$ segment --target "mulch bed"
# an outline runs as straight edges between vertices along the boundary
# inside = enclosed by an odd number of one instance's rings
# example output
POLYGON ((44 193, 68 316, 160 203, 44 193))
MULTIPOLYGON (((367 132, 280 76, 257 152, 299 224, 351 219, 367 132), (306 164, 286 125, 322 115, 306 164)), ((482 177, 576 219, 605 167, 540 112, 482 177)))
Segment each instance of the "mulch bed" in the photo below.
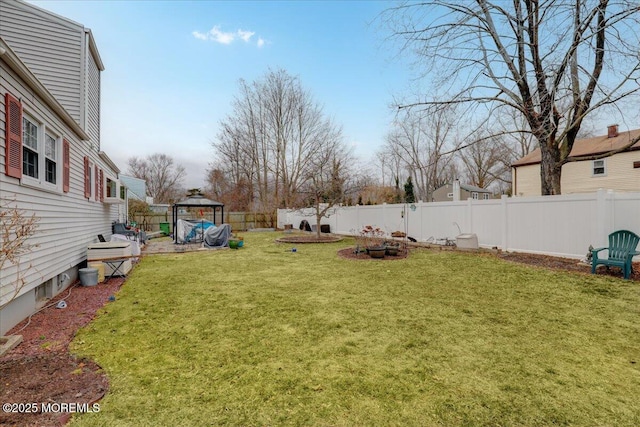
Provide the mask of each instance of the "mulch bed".
POLYGON ((318 236, 315 234, 311 235, 298 235, 284 236, 276 239, 277 242, 282 243, 294 243, 298 244, 313 243, 332 243, 341 241, 343 238, 339 236, 324 235, 318 236))
POLYGON ((69 353, 69 344, 79 329, 87 324, 94 318, 97 311, 115 296, 123 282, 122 278, 113 278, 107 283, 86 287, 77 284, 66 290, 49 302, 46 308, 14 327, 7 335, 19 334, 23 336, 23 342, 0 359, 0 403, 5 404, 38 404, 26 408, 15 405, 11 410, 22 409, 39 410, 35 413, 19 413, 0 411, 0 426, 63 426, 72 414, 65 412, 40 413, 41 404, 53 404, 50 408, 59 408, 56 404, 93 404, 103 397, 108 389, 108 380, 97 364, 90 360, 79 358, 69 353), (56 308, 57 303, 63 299, 67 304, 66 308, 56 308))
MULTIPOLYGON (((581 263, 576 259, 549 256, 545 255, 507 252, 498 252, 495 256, 506 261, 546 268, 554 270, 562 270, 587 274, 591 274, 591 267, 581 263)), ((338 251, 338 256, 349 259, 360 260, 375 260, 365 253, 360 253, 356 254, 353 247, 338 251)), ((622 279, 622 271, 618 268, 613 268, 607 269, 601 266, 597 270, 597 275, 607 275, 622 279)), ((629 280, 636 281, 640 281, 640 263, 637 262, 633 264, 633 271, 629 280)), ((399 253, 397 257, 389 256, 385 256, 384 260, 402 259, 408 257, 408 252, 404 251, 403 253, 399 253)), ((437 249, 431 248, 421 248, 427 250, 454 250, 453 248, 445 247, 438 247, 437 249)), ((408 251, 415 250, 420 250, 419 247, 409 247, 408 251)))
POLYGON ((390 261, 402 259, 407 258, 408 254, 408 249, 401 249, 396 256, 385 255, 385 257, 377 259, 376 258, 372 258, 366 253, 360 252, 356 253, 354 247, 350 247, 338 251, 338 256, 342 258, 357 260, 385 261, 390 261))
MULTIPOLYGON (((502 259, 509 261, 543 267, 556 270, 562 270, 582 273, 591 274, 591 266, 580 263, 578 259, 573 259, 534 254, 516 253, 499 253, 497 256, 502 259)), ((608 269, 600 265, 597 270, 597 275, 607 275, 622 279, 623 276, 620 268, 612 267, 608 269)), ((633 270, 629 280, 636 281, 640 281, 640 262, 633 262, 633 270)))
MULTIPOLYGON (((70 291, 64 291, 50 302, 49 307, 37 313, 12 329, 7 335, 18 334, 23 335, 23 342, 0 359, 0 402, 5 403, 45 403, 95 403, 108 391, 108 380, 97 364, 89 360, 78 358, 69 353, 68 346, 78 330, 93 319, 97 310, 109 302, 110 297, 114 297, 124 280, 113 278, 108 283, 90 287, 73 286, 70 291), (63 309, 56 308, 56 304, 63 298, 68 306, 63 309)), ((508 261, 533 265, 558 270, 564 270, 588 274, 591 270, 588 266, 580 265, 577 260, 538 255, 515 253, 500 253, 495 256, 508 261)), ((71 415, 67 413, 12 413, 0 412, 0 426, 63 426, 71 415)), ((349 259, 377 261, 363 253, 355 254, 354 247, 338 250, 338 256, 349 259)), ((612 268, 609 271, 600 268, 598 273, 621 278, 620 269, 612 268)), ((640 263, 634 263, 633 281, 640 281, 640 263)), ((388 261, 402 259, 408 255, 404 252, 395 257, 387 256, 379 261, 388 261)))

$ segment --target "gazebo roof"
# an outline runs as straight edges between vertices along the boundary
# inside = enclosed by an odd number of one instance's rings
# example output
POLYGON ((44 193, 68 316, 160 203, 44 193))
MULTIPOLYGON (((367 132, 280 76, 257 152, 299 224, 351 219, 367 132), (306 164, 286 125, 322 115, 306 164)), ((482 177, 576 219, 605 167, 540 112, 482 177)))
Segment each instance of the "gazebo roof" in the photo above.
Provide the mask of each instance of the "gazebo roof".
POLYGON ((174 206, 190 206, 209 207, 213 207, 224 206, 224 204, 220 202, 215 201, 208 199, 201 195, 195 195, 188 197, 180 202, 174 203, 174 206))

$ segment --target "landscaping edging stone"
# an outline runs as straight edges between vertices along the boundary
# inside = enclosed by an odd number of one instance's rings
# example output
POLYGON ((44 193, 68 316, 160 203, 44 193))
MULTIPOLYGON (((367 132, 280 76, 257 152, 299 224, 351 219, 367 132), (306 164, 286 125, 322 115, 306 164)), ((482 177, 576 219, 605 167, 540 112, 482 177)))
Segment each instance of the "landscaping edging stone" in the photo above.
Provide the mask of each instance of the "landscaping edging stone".
POLYGON ((23 339, 22 335, 11 335, 9 336, 0 336, 0 357, 1 357, 21 343, 23 339))

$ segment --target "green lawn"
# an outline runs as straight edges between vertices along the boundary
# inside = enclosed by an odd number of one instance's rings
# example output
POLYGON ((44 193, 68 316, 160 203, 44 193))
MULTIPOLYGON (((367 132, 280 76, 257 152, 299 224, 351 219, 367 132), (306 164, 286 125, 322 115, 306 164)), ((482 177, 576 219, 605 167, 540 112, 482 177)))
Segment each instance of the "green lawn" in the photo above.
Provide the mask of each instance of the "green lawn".
POLYGON ((72 426, 394 426, 640 426, 640 284, 607 277, 555 272, 507 263, 487 255, 417 250, 406 260, 387 262, 338 259, 336 251, 353 243, 348 239, 337 244, 297 245, 297 254, 287 250, 293 246, 273 243, 278 233, 245 233, 245 247, 239 250, 148 256, 132 273, 117 297, 89 327, 78 333, 71 350, 96 360, 110 377, 111 389, 101 403, 101 412, 73 417, 72 426))

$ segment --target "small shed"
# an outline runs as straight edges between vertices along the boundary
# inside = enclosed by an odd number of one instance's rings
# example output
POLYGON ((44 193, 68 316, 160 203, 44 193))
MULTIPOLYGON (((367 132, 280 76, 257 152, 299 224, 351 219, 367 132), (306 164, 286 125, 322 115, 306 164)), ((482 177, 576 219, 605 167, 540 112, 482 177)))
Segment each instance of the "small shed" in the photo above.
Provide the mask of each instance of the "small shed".
POLYGON ((174 243, 177 243, 177 237, 175 232, 178 219, 178 213, 180 208, 194 208, 211 209, 212 213, 211 219, 214 224, 218 225, 224 223, 224 204, 220 202, 210 200, 200 194, 196 194, 188 197, 181 201, 173 204, 172 208, 174 237, 174 243), (220 223, 216 222, 217 213, 216 211, 219 206, 221 212, 220 219, 220 223))

